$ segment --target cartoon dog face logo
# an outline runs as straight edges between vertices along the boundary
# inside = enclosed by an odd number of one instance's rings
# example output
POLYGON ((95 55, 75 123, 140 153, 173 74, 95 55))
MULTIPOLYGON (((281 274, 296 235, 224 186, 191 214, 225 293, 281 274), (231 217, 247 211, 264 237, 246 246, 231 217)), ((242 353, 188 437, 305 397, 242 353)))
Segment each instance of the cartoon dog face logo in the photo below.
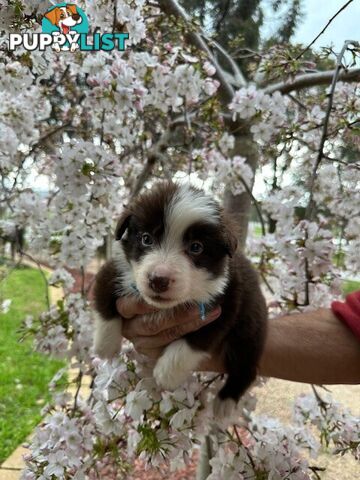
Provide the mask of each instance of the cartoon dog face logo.
POLYGON ((78 13, 76 5, 69 4, 62 7, 56 7, 51 10, 44 15, 51 23, 59 28, 61 34, 65 35, 72 32, 71 27, 80 24, 82 21, 82 16, 78 13))

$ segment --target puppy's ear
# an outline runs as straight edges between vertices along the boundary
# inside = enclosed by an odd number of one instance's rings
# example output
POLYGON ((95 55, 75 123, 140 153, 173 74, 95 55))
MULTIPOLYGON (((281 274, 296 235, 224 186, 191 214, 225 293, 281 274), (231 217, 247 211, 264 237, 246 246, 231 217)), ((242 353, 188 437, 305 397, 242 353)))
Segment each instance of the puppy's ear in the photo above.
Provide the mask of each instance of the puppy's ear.
POLYGON ((120 241, 123 236, 129 225, 130 220, 132 215, 131 214, 128 210, 125 210, 119 219, 115 230, 115 239, 120 241))
POLYGON ((227 231, 229 232, 226 232, 226 248, 227 252, 230 257, 234 257, 233 256, 237 249, 238 243, 237 237, 231 232, 227 231))
POLYGON ((224 236, 226 252, 231 257, 234 255, 237 249, 238 243, 239 226, 235 220, 232 216, 228 214, 223 212, 222 219, 223 232, 224 236))
POLYGON ((77 14, 77 9, 76 5, 72 4, 68 4, 67 7, 67 9, 71 12, 72 16, 73 14, 77 14))
POLYGON ((48 19, 53 25, 57 25, 58 24, 59 14, 59 9, 57 6, 50 11, 45 14, 44 17, 48 19))

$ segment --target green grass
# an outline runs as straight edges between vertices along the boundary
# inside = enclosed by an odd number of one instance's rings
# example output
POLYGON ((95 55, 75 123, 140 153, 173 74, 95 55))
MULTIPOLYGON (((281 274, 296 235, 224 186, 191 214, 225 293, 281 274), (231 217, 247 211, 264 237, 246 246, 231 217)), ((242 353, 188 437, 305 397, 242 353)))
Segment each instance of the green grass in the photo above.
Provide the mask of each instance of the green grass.
POLYGON ((39 271, 29 268, 24 267, 13 270, 7 279, 0 284, 2 298, 12 298, 11 310, 6 314, 0 313, 0 465, 15 448, 24 441, 41 419, 40 412, 43 405, 49 400, 48 383, 56 372, 63 366, 63 362, 54 361, 43 355, 34 352, 32 348, 32 338, 22 343, 18 342, 19 335, 17 331, 26 315, 35 315, 46 309, 44 289, 44 281, 39 271))
POLYGON ((254 224, 253 229, 253 233, 256 238, 258 238, 262 237, 262 229, 260 224, 254 224))
POLYGON ((360 281, 350 280, 346 280, 348 281, 344 281, 342 288, 344 295, 346 295, 353 292, 354 291, 360 290, 360 281))

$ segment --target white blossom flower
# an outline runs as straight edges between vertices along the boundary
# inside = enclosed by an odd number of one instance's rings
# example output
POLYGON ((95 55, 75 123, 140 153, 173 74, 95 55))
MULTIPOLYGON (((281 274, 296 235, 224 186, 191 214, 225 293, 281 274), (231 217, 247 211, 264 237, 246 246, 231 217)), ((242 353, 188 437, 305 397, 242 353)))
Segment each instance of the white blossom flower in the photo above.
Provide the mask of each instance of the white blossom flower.
POLYGON ((148 409, 153 405, 146 391, 134 391, 127 394, 126 401, 125 413, 131 417, 135 420, 140 420, 141 417, 144 411, 148 409))
POLYGON ((2 301, 0 308, 0 312, 4 314, 8 313, 9 312, 12 301, 11 299, 6 299, 2 301))

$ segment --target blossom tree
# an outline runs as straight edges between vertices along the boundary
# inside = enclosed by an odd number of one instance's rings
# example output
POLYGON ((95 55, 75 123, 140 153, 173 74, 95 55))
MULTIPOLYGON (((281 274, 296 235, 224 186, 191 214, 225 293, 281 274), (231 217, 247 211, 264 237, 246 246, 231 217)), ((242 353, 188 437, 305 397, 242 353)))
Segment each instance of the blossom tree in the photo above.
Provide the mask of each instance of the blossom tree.
POLYGON ((2 12, 0 45, 0 201, 5 213, 0 225, 3 232, 26 227, 30 253, 21 251, 21 257, 45 255, 55 271, 47 283, 62 287, 65 297, 36 318, 25 318, 23 335, 33 335, 36 350, 67 361, 77 372, 75 398, 63 391, 67 373, 61 370, 52 381, 53 401, 44 408, 44 419, 36 431, 22 478, 28 480, 122 478, 137 455, 154 467, 167 462, 173 470, 184 465, 205 436, 212 453, 205 478, 214 479, 305 479, 317 474, 315 460, 320 447, 313 428, 318 430, 320 441, 336 453, 350 452, 359 459, 360 420, 326 396, 302 396, 295 402, 292 426, 255 414, 256 397, 251 391, 244 396, 235 415, 225 425, 213 418, 209 405, 222 380, 221 376, 193 374, 187 384, 173 392, 159 390, 145 361, 127 344, 118 359, 102 362, 92 354, 92 310, 87 288, 73 294, 74 268, 84 276, 87 266, 110 233, 124 203, 157 178, 168 179, 182 175, 201 181, 237 215, 241 230, 240 242, 257 266, 271 301, 270 315, 324 306, 340 293, 342 271, 359 271, 360 225, 359 162, 354 154, 358 150, 360 69, 356 67, 358 44, 348 41, 337 55, 330 49, 309 61, 310 47, 277 45, 255 54, 251 71, 244 75, 231 54, 209 36, 176 0, 78 0, 89 17, 92 31, 126 31, 130 34, 126 51, 61 53, 19 50, 8 51, 8 30, 21 28, 32 33, 40 32, 39 15, 49 7, 46 1, 0 1, 2 12), (45 202, 31 187, 37 174, 47 178, 49 191, 45 202), (261 237, 247 227, 252 203, 261 226, 261 237), (85 375, 93 376, 91 395, 84 399, 79 392, 85 375), (254 182, 266 180, 263 197, 257 199, 252 192, 254 182), (316 70, 316 62, 330 69, 316 70))

